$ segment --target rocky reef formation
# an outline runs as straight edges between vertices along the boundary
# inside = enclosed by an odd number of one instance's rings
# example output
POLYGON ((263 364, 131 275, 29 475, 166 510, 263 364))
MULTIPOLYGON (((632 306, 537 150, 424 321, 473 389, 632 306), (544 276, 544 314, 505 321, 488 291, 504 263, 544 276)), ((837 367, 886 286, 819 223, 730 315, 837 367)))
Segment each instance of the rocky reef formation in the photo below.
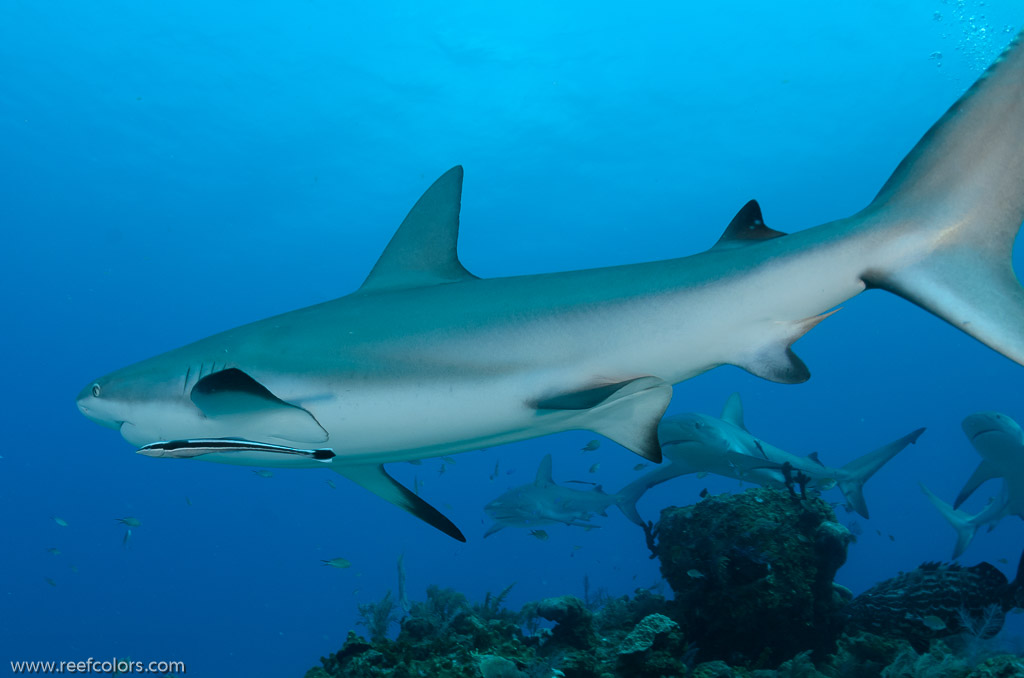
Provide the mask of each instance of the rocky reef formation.
POLYGON ((952 647, 942 640, 933 640, 926 649, 902 639, 853 630, 841 632, 850 595, 832 582, 852 538, 824 502, 793 492, 756 489, 740 494, 709 497, 691 507, 665 509, 658 527, 649 531, 648 542, 661 560, 662 572, 676 595, 672 601, 643 588, 632 595, 594 601, 565 595, 526 604, 518 613, 502 606, 509 589, 475 604, 455 590, 429 586, 425 601, 413 603, 401 619, 390 594, 378 603, 359 606, 370 641, 352 632, 338 651, 320 659, 322 665, 307 671, 306 678, 751 678, 1007 678, 1024 675, 1024 660, 1018 655, 994 655, 993 645, 982 636, 952 647), (395 622, 400 626, 397 638, 389 641, 387 632, 395 622))
POLYGON ((842 611, 850 599, 849 592, 833 585, 834 575, 844 562, 852 534, 838 522, 831 508, 819 498, 804 498, 799 494, 769 489, 753 489, 741 494, 710 496, 693 506, 664 509, 657 530, 656 554, 660 560, 662 573, 676 595, 671 612, 700 650, 700 658, 774 666, 808 649, 820 658, 835 649, 835 639, 844 621, 842 611))

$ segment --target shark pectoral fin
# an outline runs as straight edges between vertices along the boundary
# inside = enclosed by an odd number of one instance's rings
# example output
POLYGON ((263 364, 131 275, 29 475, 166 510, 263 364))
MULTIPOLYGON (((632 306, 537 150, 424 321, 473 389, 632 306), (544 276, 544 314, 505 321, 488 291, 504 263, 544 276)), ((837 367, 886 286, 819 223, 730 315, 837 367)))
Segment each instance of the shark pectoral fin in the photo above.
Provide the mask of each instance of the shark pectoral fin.
POLYGON ((536 403, 537 410, 587 410, 580 426, 602 435, 653 462, 661 463, 661 451, 657 433, 658 424, 672 397, 672 386, 658 377, 646 376, 612 384, 608 384, 547 398, 536 403))
POLYGON ((958 509, 978 487, 989 480, 1000 476, 999 470, 987 460, 983 460, 979 465, 965 484, 953 503, 953 508, 958 509))
POLYGON ((759 205, 756 200, 750 200, 736 215, 712 249, 717 250, 738 247, 784 236, 788 234, 767 227, 764 223, 759 205))
POLYGON ((463 174, 462 166, 456 166, 437 179, 423 194, 407 215, 359 290, 360 293, 428 286, 476 278, 463 267, 457 256, 457 245, 463 174))
POLYGON ((746 431, 744 422, 742 401, 738 392, 735 392, 730 395, 723 408, 720 419, 736 426, 746 431))
POLYGON ((810 377, 810 372, 806 365, 792 350, 792 344, 826 318, 840 309, 835 309, 827 313, 810 317, 794 323, 790 323, 782 337, 765 344, 751 354, 731 362, 754 375, 777 383, 792 384, 806 382, 810 377))
POLYGON ((462 533, 451 521, 432 506, 395 480, 378 464, 365 464, 361 465, 331 466, 332 470, 356 483, 387 501, 406 511, 455 539, 465 543, 466 539, 462 533))
POLYGON ((227 419, 241 417, 246 419, 246 427, 256 429, 257 433, 284 440, 308 442, 325 442, 328 438, 328 434, 311 414, 302 408, 283 401, 245 372, 236 368, 231 368, 202 377, 191 390, 191 401, 210 419, 227 419))

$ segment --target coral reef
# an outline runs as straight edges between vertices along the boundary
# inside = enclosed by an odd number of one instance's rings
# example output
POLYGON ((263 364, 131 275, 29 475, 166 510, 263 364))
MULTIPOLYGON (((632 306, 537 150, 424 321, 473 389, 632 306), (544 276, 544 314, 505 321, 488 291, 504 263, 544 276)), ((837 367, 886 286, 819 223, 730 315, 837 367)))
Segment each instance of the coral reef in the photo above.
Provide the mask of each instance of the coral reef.
POLYGON ((350 631, 342 647, 306 673, 306 678, 786 678, 1007 678, 1024 675, 1024 658, 992 653, 993 645, 978 645, 987 634, 979 631, 965 641, 932 639, 926 648, 905 638, 872 634, 850 625, 849 633, 840 633, 850 595, 831 581, 845 559, 850 536, 823 501, 790 493, 756 489, 737 495, 710 497, 692 507, 665 509, 658 530, 649 530, 650 540, 662 561, 662 572, 677 596, 671 603, 651 590, 637 589, 632 596, 591 595, 587 580, 584 600, 564 595, 526 604, 518 613, 502 606, 511 587, 476 604, 457 591, 430 585, 424 601, 413 602, 401 620, 390 592, 381 601, 359 607, 371 641, 350 631), (387 628, 396 620, 401 627, 396 639, 386 639, 387 628), (542 619, 555 625, 544 629, 542 619))

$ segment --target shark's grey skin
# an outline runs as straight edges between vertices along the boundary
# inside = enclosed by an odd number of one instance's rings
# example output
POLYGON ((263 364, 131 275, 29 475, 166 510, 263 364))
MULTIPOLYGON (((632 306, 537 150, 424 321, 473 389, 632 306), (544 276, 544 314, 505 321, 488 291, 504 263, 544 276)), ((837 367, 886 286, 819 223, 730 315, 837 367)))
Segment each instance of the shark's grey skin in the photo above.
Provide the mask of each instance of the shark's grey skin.
POLYGON ((512 488, 485 506, 485 512, 495 522, 483 536, 489 536, 507 527, 532 527, 559 523, 571 526, 594 528, 599 526, 588 521, 595 515, 605 516, 609 506, 617 505, 625 511, 634 506, 645 489, 637 484, 628 490, 610 495, 605 493, 599 485, 588 491, 572 489, 555 484, 552 474, 552 459, 550 453, 541 460, 534 482, 512 488))
MULTIPOLYGON (((869 206, 853 216, 788 235, 766 228, 756 203, 747 204, 711 250, 679 259, 588 270, 493 279, 478 279, 459 263, 456 248, 463 173, 459 166, 442 175, 415 204, 360 289, 341 298, 235 328, 90 381, 78 396, 78 408, 94 421, 116 429, 136 447, 159 441, 226 438, 335 451, 329 467, 459 539, 463 537, 452 523, 386 474, 381 464, 461 452, 571 429, 591 429, 654 461, 660 459, 656 427, 671 397, 671 385, 729 363, 768 379, 789 384, 807 380, 809 371, 790 346, 838 305, 870 287, 889 290, 925 308, 1017 362, 1024 363, 1024 294, 1011 268, 1011 247, 1024 215, 1024 53, 1017 38, 1012 48, 953 106, 911 151, 869 206)), ((201 459, 248 464, 243 454, 205 455, 201 459)))
POLYGON ((957 532, 957 539, 952 558, 958 558, 967 548, 979 528, 986 525, 991 529, 1005 517, 1013 515, 1024 518, 1024 432, 1016 422, 1005 414, 994 412, 981 412, 966 417, 962 423, 962 427, 970 442, 983 459, 951 506, 940 499, 922 484, 922 489, 934 505, 957 532), (959 508, 965 500, 984 483, 994 479, 1000 480, 998 495, 976 515, 971 515, 959 508))
MULTIPOLYGON (((863 495, 863 486, 880 468, 908 445, 914 443, 925 429, 920 429, 864 455, 841 467, 827 467, 819 461, 816 454, 805 457, 792 454, 754 436, 745 428, 741 399, 735 392, 727 401, 719 418, 697 413, 687 413, 663 418, 658 432, 664 458, 669 462, 628 484, 620 493, 640 497, 647 489, 681 475, 696 473, 710 473, 770 487, 784 487, 786 482, 782 469, 787 463, 796 472, 802 473, 810 479, 809 484, 825 490, 837 485, 851 507, 866 519, 870 516, 863 495)), ((637 524, 644 525, 634 506, 623 505, 623 513, 637 524)))

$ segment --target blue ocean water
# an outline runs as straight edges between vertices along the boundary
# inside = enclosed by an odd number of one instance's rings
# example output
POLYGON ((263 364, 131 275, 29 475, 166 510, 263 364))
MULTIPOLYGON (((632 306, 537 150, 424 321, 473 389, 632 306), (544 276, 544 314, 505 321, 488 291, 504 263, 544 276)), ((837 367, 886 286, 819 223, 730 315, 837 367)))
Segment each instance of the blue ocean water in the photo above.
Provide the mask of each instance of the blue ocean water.
MULTIPOLYGON (((435 178, 455 163, 466 166, 460 254, 468 270, 485 277, 587 268, 687 255, 709 248, 744 201, 757 197, 770 227, 791 232, 851 214, 869 202, 904 154, 1009 41, 1024 17, 1010 0, 874 2, 825 7, 818 3, 362 3, 42 3, 20 0, 0 7, 1 250, 5 348, 0 509, 5 556, 0 560, 0 660, 110 658, 186 661, 189 676, 297 676, 340 645, 357 620, 356 606, 396 589, 396 559, 403 553, 413 599, 432 583, 459 588, 473 599, 516 582, 507 604, 581 591, 583 577, 617 595, 657 584, 659 575, 637 528, 613 512, 596 531, 550 526, 547 542, 510 528, 483 541, 485 502, 532 477, 543 454, 553 453, 555 478, 592 480, 614 490, 636 475, 637 457, 610 442, 583 454, 588 432, 562 434, 391 470, 454 520, 470 539, 459 545, 354 485, 325 472, 276 470, 268 479, 245 468, 140 457, 120 436, 83 418, 73 404, 80 388, 98 375, 239 324, 340 296, 357 288, 410 206, 435 178), (352 561, 345 571, 320 565, 334 556, 352 561), (142 521, 123 545, 126 515, 142 521)), ((718 412, 730 392, 742 392, 749 429, 778 446, 838 465, 923 425, 929 431, 867 484, 870 521, 841 514, 862 531, 838 580, 856 592, 925 560, 948 559, 956 536, 918 490, 919 481, 950 500, 979 460, 959 429, 965 414, 994 408, 1024 422, 1020 367, 900 298, 869 291, 795 345, 814 377, 799 387, 773 384, 725 367, 677 386, 670 412, 718 412)), ((974 541, 961 562, 991 561, 1010 575, 1024 544, 1022 521, 1012 517, 974 541)), ((683 477, 650 492, 639 507, 652 520, 663 506, 693 503, 701 489, 737 490, 733 481, 683 477)), ((980 491, 967 508, 978 510, 990 495, 980 491)), ((1018 617, 1004 633, 1024 633, 1018 617)))

